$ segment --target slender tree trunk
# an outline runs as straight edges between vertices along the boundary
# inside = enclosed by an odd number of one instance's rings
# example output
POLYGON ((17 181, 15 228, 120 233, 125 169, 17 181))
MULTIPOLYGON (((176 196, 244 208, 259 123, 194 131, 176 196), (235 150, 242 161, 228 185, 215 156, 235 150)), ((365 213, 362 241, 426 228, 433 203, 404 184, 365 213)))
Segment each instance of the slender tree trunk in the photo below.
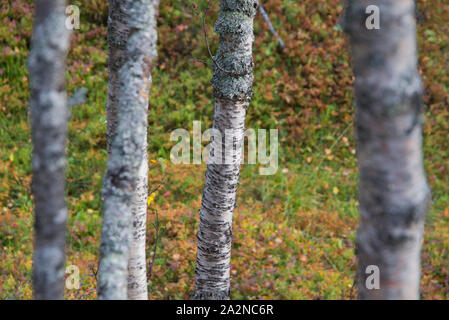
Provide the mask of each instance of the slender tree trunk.
MULTIPOLYGON (((148 299, 146 272, 146 257, 145 253, 146 237, 146 223, 148 187, 148 167, 147 144, 147 135, 145 134, 143 147, 144 159, 141 164, 139 171, 132 208, 132 235, 128 266, 128 299, 135 300, 144 300, 148 299)), ((127 41, 131 28, 126 23, 120 1, 110 1, 108 31, 109 59, 109 63, 108 67, 109 71, 108 96, 107 113, 107 140, 108 154, 110 154, 112 141, 117 127, 117 115, 120 85, 118 77, 118 72, 123 65, 125 60, 125 52, 127 41)), ((157 37, 156 27, 158 0, 153 0, 154 7, 153 16, 149 24, 154 36, 152 39, 156 47, 157 37)))
MULTIPOLYGON (((135 248, 133 234, 142 230, 133 219, 138 200, 140 204, 142 199, 136 200, 136 191, 146 197, 146 190, 142 191, 142 185, 146 186, 146 181, 147 163, 146 148, 148 97, 151 84, 151 67, 156 55, 156 31, 155 13, 157 0, 133 0, 121 1, 111 0, 109 29, 111 33, 108 39, 110 47, 110 67, 111 75, 109 87, 110 92, 108 100, 108 123, 109 115, 113 119, 108 127, 109 155, 103 187, 103 212, 104 216, 102 232, 98 290, 100 299, 147 299, 146 280, 143 286, 140 282, 137 287, 131 284, 132 290, 128 293, 128 263, 131 251, 135 248)), ((134 268, 137 262, 133 262, 134 268)))
POLYGON ((253 32, 253 21, 258 5, 258 0, 221 0, 219 16, 214 29, 220 36, 218 51, 215 60, 220 67, 214 66, 214 73, 212 84, 214 88, 215 104, 213 127, 221 133, 222 140, 212 140, 212 150, 223 150, 221 164, 217 161, 208 164, 207 168, 205 185, 200 213, 200 223, 198 235, 198 243, 196 273, 195 290, 192 296, 195 299, 230 299, 230 268, 233 212, 236 205, 236 194, 239 176, 241 157, 241 147, 244 136, 244 124, 246 111, 252 96, 253 69, 252 44, 254 39, 253 32))
MULTIPOLYGON (((148 294, 147 272, 146 263, 146 233, 148 186, 148 157, 147 148, 148 148, 147 135, 145 132, 143 149, 144 159, 141 164, 139 171, 138 179, 135 191, 134 200, 132 206, 132 234, 131 245, 128 264, 128 299, 135 300, 148 300, 148 294)), ((149 25, 152 35, 151 41, 154 48, 153 56, 153 60, 156 58, 157 52, 156 48, 157 44, 157 19, 159 0, 152 0, 153 10, 150 17, 149 25)), ((150 73, 150 86, 152 80, 150 73)))
POLYGON ((69 115, 65 87, 65 62, 68 49, 70 32, 65 26, 65 15, 66 1, 60 0, 36 0, 35 5, 35 18, 32 42, 32 48, 28 62, 31 95, 30 106, 33 148, 32 160, 33 174, 32 190, 34 195, 35 209, 35 238, 33 262, 33 286, 35 299, 63 299, 64 290, 65 236, 67 213, 65 198, 65 177, 66 161, 65 152, 67 133, 67 124, 69 115))
POLYGON ((343 25, 350 38, 355 78, 355 89, 357 105, 356 120, 356 129, 358 144, 360 221, 357 237, 358 273, 358 290, 360 299, 418 299, 420 283, 420 251, 422 246, 424 221, 431 193, 427 184, 423 165, 422 144, 422 85, 417 66, 417 55, 416 32, 414 13, 414 0, 379 0, 374 3, 380 10, 380 30, 367 30, 365 23, 367 6, 373 4, 372 0, 354 1, 349 0, 343 25), (367 271, 368 266, 377 266, 380 272, 380 289, 373 288, 375 272, 367 271))

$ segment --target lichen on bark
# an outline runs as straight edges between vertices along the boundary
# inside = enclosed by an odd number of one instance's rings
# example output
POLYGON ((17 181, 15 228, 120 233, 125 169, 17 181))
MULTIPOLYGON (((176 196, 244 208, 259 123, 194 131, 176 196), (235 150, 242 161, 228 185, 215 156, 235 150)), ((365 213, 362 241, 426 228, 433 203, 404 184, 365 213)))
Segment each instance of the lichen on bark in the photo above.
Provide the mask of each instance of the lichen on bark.
POLYGON ((203 194, 200 215, 200 223, 198 235, 198 242, 195 289, 192 295, 192 299, 208 299, 221 300, 230 298, 230 264, 232 237, 232 228, 233 212, 236 205, 236 193, 239 180, 241 157, 241 147, 243 143, 246 111, 252 96, 253 70, 252 45, 254 40, 253 29, 253 21, 258 5, 258 0, 221 0, 219 14, 214 30, 219 34, 219 48, 214 59, 221 68, 214 66, 214 73, 211 82, 214 89, 215 104, 213 128, 219 131, 223 137, 222 141, 213 140, 211 144, 211 150, 222 150, 224 163, 209 163, 206 172, 206 182, 203 194))

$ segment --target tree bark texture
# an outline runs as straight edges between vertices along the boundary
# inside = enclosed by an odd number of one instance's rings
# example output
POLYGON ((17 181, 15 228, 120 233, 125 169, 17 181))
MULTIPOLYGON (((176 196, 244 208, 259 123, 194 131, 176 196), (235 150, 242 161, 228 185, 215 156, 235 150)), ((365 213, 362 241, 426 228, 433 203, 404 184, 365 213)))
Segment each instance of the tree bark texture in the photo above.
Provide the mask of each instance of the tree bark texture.
POLYGON ((352 54, 355 79, 356 108, 356 130, 358 145, 360 221, 357 236, 358 276, 359 299, 418 299, 420 282, 420 254, 423 238, 424 221, 430 199, 430 193, 424 170, 422 148, 422 84, 417 65, 417 54, 416 31, 414 12, 415 6, 413 0, 381 0, 374 2, 365 0, 357 1, 348 0, 344 21, 344 29, 349 34, 352 54), (366 6, 374 4, 380 8, 380 29, 368 30, 365 24, 366 16, 366 6), (366 270, 371 265, 378 266, 380 273, 380 289, 370 289, 367 285, 370 275, 366 270))
POLYGON ((65 240, 67 213, 65 197, 65 182, 66 158, 65 153, 67 134, 67 126, 69 114, 65 89, 65 81, 66 57, 69 46, 70 31, 65 26, 65 15, 66 1, 60 0, 36 0, 35 5, 35 18, 30 55, 28 61, 28 66, 30 77, 30 110, 33 148, 32 157, 33 178, 32 187, 35 206, 34 210, 35 218, 34 224, 35 232, 35 237, 33 261, 33 286, 35 299, 63 299, 64 290, 65 240))
MULTIPOLYGON (((132 235, 128 266, 128 299, 135 300, 144 300, 148 299, 146 270, 146 257, 145 253, 146 235, 146 223, 148 187, 148 167, 147 144, 147 135, 145 134, 143 147, 144 159, 141 164, 135 191, 134 200, 132 204, 132 235)), ((112 139, 115 134, 117 123, 117 110, 120 85, 118 79, 118 72, 123 64, 126 45, 130 30, 130 28, 123 19, 123 14, 120 8, 121 4, 117 1, 111 1, 109 15, 108 32, 109 54, 109 73, 108 94, 107 117, 107 139, 108 153, 110 153, 112 139)), ((155 36, 151 39, 156 47, 157 37, 156 24, 159 1, 153 0, 154 8, 152 20, 149 23, 155 36)))
POLYGON ((245 128, 244 124, 246 111, 252 96, 253 70, 252 44, 254 40, 253 29, 253 22, 258 6, 258 0, 222 0, 220 3, 219 16, 215 26, 215 31, 219 36, 219 46, 217 54, 214 58, 219 67, 214 64, 214 74, 211 82, 214 88, 215 103, 213 127, 221 133, 222 141, 212 140, 212 150, 222 150, 222 163, 208 163, 206 174, 206 180, 200 213, 200 223, 198 237, 195 289, 192 295, 193 299, 211 299, 218 300, 230 298, 230 271, 233 211, 236 205, 236 194, 239 177, 241 154, 245 128), (220 149, 213 146, 221 143, 220 149))
POLYGON ((110 73, 108 101, 108 126, 107 131, 109 143, 108 147, 109 155, 102 193, 103 199, 103 221, 98 289, 99 299, 147 299, 147 289, 145 263, 145 231, 147 186, 147 126, 148 98, 151 85, 151 66, 157 54, 156 44, 157 38, 155 20, 158 0, 115 1, 110 0, 109 32, 109 69, 110 73))
MULTIPOLYGON (((147 129, 144 138, 144 144, 142 150, 144 157, 140 167, 135 192, 134 199, 132 205, 132 232, 131 245, 128 264, 128 299, 135 300, 148 300, 147 270, 146 265, 146 238, 148 187, 148 155, 147 150, 148 146, 147 137, 147 129)), ((151 0, 153 7, 151 14, 151 20, 148 24, 152 35, 151 39, 152 43, 151 45, 154 49, 152 53, 152 59, 155 60, 157 53, 157 19, 159 0, 151 0)), ((151 86, 152 79, 150 74, 149 78, 151 86)))

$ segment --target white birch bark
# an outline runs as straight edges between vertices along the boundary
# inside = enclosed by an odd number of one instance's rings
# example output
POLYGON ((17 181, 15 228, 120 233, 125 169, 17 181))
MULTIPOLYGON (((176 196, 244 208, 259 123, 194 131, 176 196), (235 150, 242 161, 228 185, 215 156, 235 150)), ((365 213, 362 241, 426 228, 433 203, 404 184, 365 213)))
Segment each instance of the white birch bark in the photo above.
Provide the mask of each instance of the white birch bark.
POLYGON ((33 149, 32 160, 33 175, 32 190, 34 195, 35 233, 35 239, 33 259, 33 293, 35 299, 63 299, 64 290, 65 240, 67 213, 65 198, 65 177, 66 161, 65 152, 67 133, 67 124, 69 115, 65 87, 65 73, 66 65, 65 61, 69 45, 69 38, 70 32, 65 26, 65 15, 66 1, 60 0, 36 0, 35 5, 35 18, 30 55, 28 61, 28 66, 30 77, 30 90, 31 94, 30 105, 33 149))
MULTIPOLYGON (((220 4, 219 17, 215 26, 215 31, 220 37, 218 50, 215 60, 220 67, 214 66, 214 73, 212 84, 214 88, 215 104, 213 128, 219 131, 222 137, 222 141, 213 140, 211 144, 211 150, 222 150, 222 162, 209 163, 207 167, 206 180, 200 213, 200 223, 198 235, 198 241, 195 290, 191 297, 195 299, 230 299, 230 268, 233 212, 236 205, 236 194, 239 178, 241 158, 241 147, 244 137, 244 126, 246 110, 252 97, 253 68, 252 45, 254 39, 253 30, 253 21, 258 5, 258 0, 222 0, 220 4)), ((221 156, 213 155, 215 160, 221 156)))
POLYGON ((110 76, 108 102, 108 164, 103 186, 103 211, 104 215, 101 244, 101 257, 99 271, 98 293, 100 299, 147 299, 147 289, 145 263, 145 239, 147 180, 147 127, 148 97, 151 84, 151 67, 156 55, 156 13, 158 0, 115 1, 110 0, 109 32, 109 64, 110 76))
POLYGON ((416 29, 414 15, 414 0, 378 0, 374 4, 380 8, 380 30, 367 30, 365 23, 365 8, 374 2, 366 0, 356 1, 349 0, 347 4, 347 8, 343 22, 345 31, 349 34, 352 52, 357 106, 356 119, 356 129, 358 144, 360 222, 357 235, 358 281, 359 299, 418 299, 420 282, 420 252, 422 244, 424 221, 430 197, 430 193, 423 166, 422 143, 422 86, 417 64, 416 29), (369 289, 370 274, 365 271, 369 265, 378 266, 380 273, 380 289, 369 289))
MULTIPOLYGON (((147 135, 145 134, 143 147, 144 159, 139 170, 138 181, 137 181, 132 209, 133 222, 132 223, 132 235, 128 267, 128 299, 135 300, 144 300, 148 299, 146 270, 146 257, 145 253, 146 233, 146 222, 148 187, 148 167, 147 144, 147 135)), ((118 71, 123 64, 126 44, 130 29, 123 17, 123 13, 121 9, 121 3, 117 1, 111 1, 108 22, 109 66, 108 100, 107 111, 107 137, 108 153, 110 153, 112 138, 114 136, 117 124, 117 109, 120 85, 118 79, 118 71)), ((156 25, 158 1, 153 0, 154 8, 149 25, 154 35, 152 39, 156 47, 157 37, 156 25)))
MULTIPOLYGON (((133 300, 148 300, 147 270, 146 265, 146 240, 148 185, 148 155, 147 150, 148 144, 146 131, 144 138, 143 150, 144 158, 141 164, 139 171, 138 179, 135 191, 134 200, 132 204, 132 234, 131 245, 128 264, 128 299, 133 300)), ((152 10, 149 14, 148 28, 151 33, 152 48, 154 48, 152 55, 153 60, 156 58, 157 52, 156 48, 157 44, 157 19, 159 0, 152 0, 152 10)), ((151 73, 149 78, 151 86, 151 73)))

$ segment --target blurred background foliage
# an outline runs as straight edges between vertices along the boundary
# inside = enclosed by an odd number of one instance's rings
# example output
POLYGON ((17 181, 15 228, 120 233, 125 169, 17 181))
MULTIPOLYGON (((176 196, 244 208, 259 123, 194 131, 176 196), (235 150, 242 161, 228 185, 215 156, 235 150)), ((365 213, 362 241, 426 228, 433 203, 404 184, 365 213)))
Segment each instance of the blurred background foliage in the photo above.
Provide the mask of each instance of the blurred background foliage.
MULTIPOLYGON (((343 8, 339 0, 317 1, 267 0, 261 1, 286 45, 286 51, 281 51, 261 16, 256 16, 254 52, 255 66, 254 98, 248 110, 247 128, 279 129, 280 140, 279 169, 274 176, 260 176, 257 165, 243 165, 234 222, 234 238, 232 258, 232 298, 237 299, 349 299, 356 297, 356 289, 352 289, 355 270, 354 242, 357 224, 357 177, 353 123, 354 110, 353 81, 346 37, 336 25, 343 8)), ((213 111, 213 93, 210 83, 212 69, 192 57, 208 60, 199 17, 194 13, 192 0, 161 1, 159 20, 159 56, 153 72, 153 85, 149 111, 150 190, 165 180, 151 202, 148 213, 147 252, 150 265, 158 233, 157 249, 149 285, 151 299, 171 299, 188 298, 193 286, 197 231, 205 165, 171 165, 169 157, 171 147, 170 132, 178 127, 192 130, 192 120, 202 120, 203 130, 211 126, 213 111)), ((80 290, 66 290, 66 299, 94 299, 101 224, 101 182, 106 160, 105 144, 107 85, 107 1, 81 0, 69 2, 80 7, 82 28, 74 31, 67 63, 67 90, 70 96, 80 86, 89 90, 87 102, 72 109, 68 141, 67 199, 70 213, 67 237, 67 264, 79 266, 82 279, 80 290)), ((31 281, 33 228, 30 161, 31 147, 28 111, 28 78, 26 62, 30 47, 33 8, 32 1, 0 0, 0 299, 28 299, 32 297, 31 281)), ((449 299, 449 152, 448 148, 449 104, 449 2, 444 0, 418 0, 422 23, 418 26, 421 72, 425 85, 425 162, 429 180, 433 190, 433 203, 427 221, 423 253, 422 295, 424 299, 449 299)), ((219 0, 214 0, 207 20, 212 51, 217 49, 217 37, 212 31, 219 0)), ((198 1, 200 8, 206 3, 198 1)))

